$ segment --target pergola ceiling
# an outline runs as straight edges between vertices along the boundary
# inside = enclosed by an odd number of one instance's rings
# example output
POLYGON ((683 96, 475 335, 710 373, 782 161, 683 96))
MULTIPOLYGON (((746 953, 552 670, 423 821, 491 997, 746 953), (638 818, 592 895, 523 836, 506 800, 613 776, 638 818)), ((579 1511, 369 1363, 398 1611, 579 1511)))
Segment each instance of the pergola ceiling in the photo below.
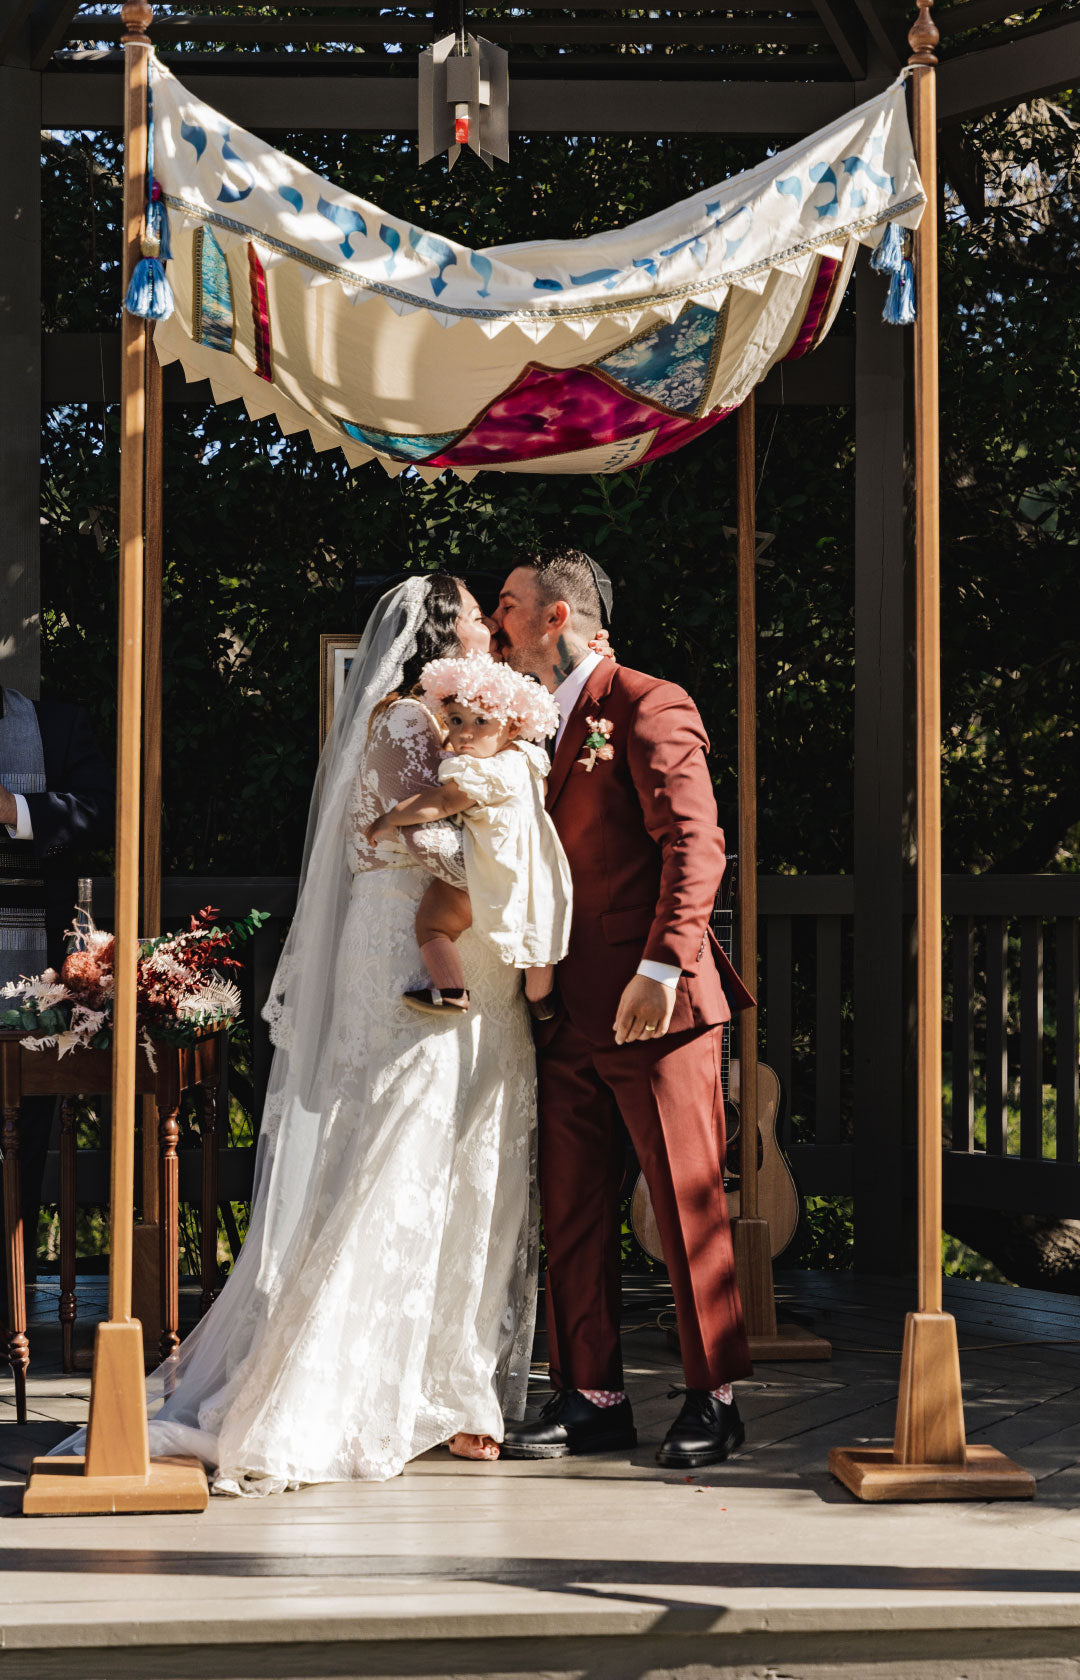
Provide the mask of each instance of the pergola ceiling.
MULTIPOLYGON (((472 29, 509 49, 513 74, 533 79, 648 80, 863 81, 872 67, 885 72, 903 61, 912 11, 886 0, 721 0, 641 10, 610 0, 574 7, 552 0, 529 0, 521 6, 478 7, 468 13, 472 29)), ((373 0, 307 0, 304 5, 278 6, 211 0, 204 5, 156 5, 152 37, 164 55, 182 60, 184 75, 244 69, 246 74, 342 72, 409 78, 415 75, 416 51, 452 24, 444 3, 379 5, 373 0)), ((0 0, 0 60, 54 72, 109 65, 123 28, 118 4, 79 5, 69 0, 0 0)), ((1080 0, 1056 0, 1040 6, 1008 0, 961 0, 935 8, 944 62, 1028 42, 1050 32, 1080 36, 1080 0)), ((1080 72, 1078 44, 1067 42, 1061 72, 1068 77, 1080 72)))

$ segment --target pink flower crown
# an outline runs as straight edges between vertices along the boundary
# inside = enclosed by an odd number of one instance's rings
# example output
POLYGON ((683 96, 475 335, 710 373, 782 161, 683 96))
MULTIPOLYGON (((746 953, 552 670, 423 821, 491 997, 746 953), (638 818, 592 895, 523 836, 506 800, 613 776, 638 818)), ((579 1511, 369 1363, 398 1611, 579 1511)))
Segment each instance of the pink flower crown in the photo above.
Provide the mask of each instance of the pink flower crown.
POLYGON ((441 709, 452 699, 475 706, 495 718, 507 723, 517 723, 524 738, 541 743, 556 732, 561 716, 554 700, 535 678, 523 675, 485 653, 473 653, 465 656, 437 659, 425 665, 420 674, 420 687, 423 698, 428 704, 441 709))

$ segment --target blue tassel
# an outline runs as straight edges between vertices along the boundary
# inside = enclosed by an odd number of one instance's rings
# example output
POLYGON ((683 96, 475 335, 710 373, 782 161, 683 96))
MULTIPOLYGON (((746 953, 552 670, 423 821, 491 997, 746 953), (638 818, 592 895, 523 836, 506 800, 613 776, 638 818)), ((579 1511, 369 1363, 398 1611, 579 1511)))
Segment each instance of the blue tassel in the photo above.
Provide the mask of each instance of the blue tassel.
POLYGON ((146 217, 146 230, 148 235, 159 242, 158 257, 163 264, 172 258, 170 226, 167 208, 162 198, 154 197, 148 207, 146 217))
POLYGON ((174 301, 172 290, 159 260, 153 257, 143 257, 136 266, 124 302, 125 307, 129 313, 145 319, 158 320, 167 318, 173 313, 174 301))
POLYGON ((871 255, 870 266, 876 272, 894 275, 899 273, 904 259, 902 231, 896 222, 888 222, 883 237, 871 255))
POLYGON ((904 259, 898 272, 892 274, 882 318, 887 324, 902 325, 912 325, 916 318, 916 307, 914 273, 910 261, 904 259))

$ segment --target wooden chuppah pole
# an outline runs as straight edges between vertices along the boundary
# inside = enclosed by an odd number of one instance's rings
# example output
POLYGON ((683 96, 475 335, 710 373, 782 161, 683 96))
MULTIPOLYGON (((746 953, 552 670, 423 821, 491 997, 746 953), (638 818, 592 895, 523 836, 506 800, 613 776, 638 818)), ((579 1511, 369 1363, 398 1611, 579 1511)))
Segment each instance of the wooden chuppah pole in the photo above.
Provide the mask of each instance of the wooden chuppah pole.
POLYGON ((915 330, 916 684, 918 1128, 917 1310, 906 1317, 895 1435, 892 1448, 832 1449, 829 1468, 859 1497, 869 1501, 1010 1498, 1032 1498, 1035 1484, 1030 1474, 991 1447, 967 1445, 955 1318, 942 1310, 942 986, 939 439, 938 204, 936 77, 938 31, 924 3, 910 32, 915 150, 927 203, 913 243, 917 310, 915 330))
MULTIPOLYGON (((914 239, 918 313, 915 335, 916 624, 916 753, 917 1099, 918 1143, 917 1296, 920 1315, 942 1314, 941 1222, 942 1218, 942 1044, 940 586, 938 215, 936 72, 938 33, 927 7, 911 30, 912 64, 916 66, 912 93, 915 148, 928 204, 914 239)), ((962 1407, 959 1419, 959 1453, 963 1453, 962 1407)))
MULTIPOLYGON (((132 1290, 137 1036, 136 971, 139 925, 140 784, 143 665, 146 367, 148 336, 146 322, 121 310, 121 430, 117 791, 112 1085, 113 1113, 110 1194, 109 1320, 97 1326, 85 1457, 35 1459, 23 1502, 23 1513, 45 1515, 206 1509, 209 1493, 202 1467, 189 1461, 152 1463, 149 1456, 142 1328, 132 1314, 132 1290)), ((144 0, 126 0, 123 10, 125 137, 123 288, 125 293, 139 255, 147 198, 148 94, 152 7, 144 0)))
MULTIPOLYGON (((144 591, 142 801, 142 882, 140 935, 149 936, 162 932, 162 626, 163 546, 162 466, 163 446, 162 369, 153 348, 154 324, 149 322, 144 360, 145 413, 144 418, 144 591)), ((162 1316, 161 1285, 163 1270, 161 1251, 158 1115, 154 1096, 146 1093, 141 1100, 141 1217, 133 1233, 133 1309, 143 1326, 145 1345, 156 1350, 160 1339, 162 1316)))
MULTIPOLYGON (((757 900, 756 511, 756 391, 751 391, 737 412, 737 556, 738 830, 740 881, 738 906, 740 978, 756 998, 758 989, 757 900)), ((740 1084, 740 1213, 749 1221, 758 1220, 757 1083, 758 1053, 758 1011, 756 1005, 740 1014, 739 1027, 740 1084)), ((775 1332, 775 1314, 770 1281, 769 1304, 765 1317, 775 1332)))
MULTIPOLYGON (((737 560, 738 874, 739 974, 745 986, 756 996, 758 988, 757 911, 757 850, 756 559, 756 392, 751 390, 737 412, 737 560)), ((831 1344, 799 1325, 777 1325, 769 1223, 759 1212, 758 1179, 759 1078, 758 1061, 758 1011, 756 1005, 739 1016, 740 1211, 732 1226, 737 1280, 752 1357, 756 1360, 783 1359, 828 1359, 831 1355, 831 1344)))
MULTIPOLYGON (((756 603, 756 457, 755 392, 751 391, 737 411, 737 680, 739 973, 744 985, 757 996, 757 918, 756 603)), ((776 1337, 777 1329, 769 1228, 758 1212, 757 1102, 758 1014, 756 1006, 743 1011, 739 1018, 740 1212, 732 1227, 737 1277, 746 1328, 755 1357, 762 1357, 761 1343, 776 1337)))

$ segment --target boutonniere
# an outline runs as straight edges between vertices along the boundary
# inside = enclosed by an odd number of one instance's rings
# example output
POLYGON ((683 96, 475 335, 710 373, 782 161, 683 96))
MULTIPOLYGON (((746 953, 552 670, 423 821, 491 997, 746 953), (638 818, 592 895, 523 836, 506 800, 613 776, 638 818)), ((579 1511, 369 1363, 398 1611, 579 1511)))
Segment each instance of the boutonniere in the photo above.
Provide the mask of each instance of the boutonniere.
POLYGON ((584 743, 584 754, 575 762, 583 767, 586 773, 591 773, 598 760, 611 760, 614 756, 614 750, 610 742, 613 726, 611 722, 605 718, 586 717, 586 721, 590 731, 584 743))

